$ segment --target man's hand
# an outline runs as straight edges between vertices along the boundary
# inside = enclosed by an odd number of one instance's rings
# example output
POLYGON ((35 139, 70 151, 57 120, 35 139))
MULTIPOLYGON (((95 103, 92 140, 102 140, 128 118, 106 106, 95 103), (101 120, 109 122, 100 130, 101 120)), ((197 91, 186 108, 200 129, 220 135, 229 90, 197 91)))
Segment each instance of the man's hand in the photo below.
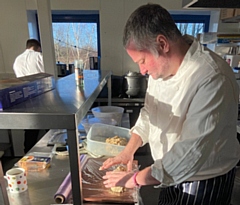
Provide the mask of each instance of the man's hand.
POLYGON ((115 157, 111 158, 109 158, 105 161, 104 161, 102 165, 99 169, 100 170, 104 170, 111 167, 111 166, 119 164, 126 164, 127 166, 127 171, 132 171, 133 156, 129 154, 124 152, 123 150, 120 154, 115 157))
POLYGON ((105 173, 107 174, 102 178, 105 180, 103 183, 106 188, 109 188, 117 186, 129 188, 134 188, 135 186, 135 184, 132 178, 132 177, 134 174, 134 172, 122 171, 110 171, 105 173))

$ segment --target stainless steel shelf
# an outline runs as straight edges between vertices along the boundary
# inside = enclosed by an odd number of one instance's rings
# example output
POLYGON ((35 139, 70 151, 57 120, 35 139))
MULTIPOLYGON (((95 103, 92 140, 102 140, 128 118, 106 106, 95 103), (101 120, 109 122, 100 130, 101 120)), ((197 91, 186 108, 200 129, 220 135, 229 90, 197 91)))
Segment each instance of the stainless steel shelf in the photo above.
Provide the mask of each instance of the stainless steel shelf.
POLYGON ((99 80, 100 81, 90 80, 85 82, 85 87, 81 88, 77 87, 75 83, 74 74, 65 77, 60 79, 56 83, 56 89, 53 90, 14 106, 1 112, 0 113, 0 129, 69 129, 75 129, 83 116, 84 117, 91 105, 95 100, 110 76, 112 72, 103 71, 99 80))
POLYGON ((240 46, 240 42, 235 42, 237 43, 217 43, 216 46, 221 47, 231 47, 240 46))
MULTIPOLYGON (((69 148, 70 165, 72 184, 72 192, 74 204, 82 204, 80 176, 80 164, 78 146, 79 148, 78 135, 78 125, 84 117, 106 83, 111 86, 111 71, 102 71, 99 79, 86 79, 84 88, 80 88, 76 86, 74 73, 61 79, 56 82, 56 89, 50 91, 0 112, 0 129, 67 129, 68 142, 69 148)), ((111 97, 111 88, 109 94, 111 97)), ((110 96, 108 99, 110 103, 110 96)))
POLYGON ((239 15, 237 16, 231 17, 226 19, 222 19, 222 22, 225 23, 240 23, 240 16, 239 15))
MULTIPOLYGON (((144 103, 144 98, 112 98, 111 101, 112 103, 116 102, 121 103, 144 103)), ((107 98, 98 98, 94 101, 97 102, 107 102, 107 98)))

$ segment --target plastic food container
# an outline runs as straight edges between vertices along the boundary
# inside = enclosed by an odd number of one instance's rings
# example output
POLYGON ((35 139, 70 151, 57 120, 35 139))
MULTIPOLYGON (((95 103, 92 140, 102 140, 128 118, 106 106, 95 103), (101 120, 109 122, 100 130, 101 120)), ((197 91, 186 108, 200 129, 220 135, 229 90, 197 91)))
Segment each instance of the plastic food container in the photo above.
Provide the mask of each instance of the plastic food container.
POLYGON ((85 130, 86 134, 88 133, 90 129, 93 124, 98 123, 106 124, 115 126, 117 125, 117 121, 111 118, 98 118, 92 117, 94 118, 87 118, 83 120, 82 120, 81 124, 82 124, 85 130))
POLYGON ((125 146, 116 145, 107 143, 105 142, 107 138, 113 137, 117 135, 118 136, 127 139, 128 142, 130 138, 130 131, 129 129, 115 126, 102 124, 96 123, 97 124, 93 124, 89 131, 87 135, 87 151, 88 151, 96 155, 112 156, 116 156, 117 155, 123 150, 125 146))
POLYGON ((92 112, 95 117, 100 118, 108 118, 116 120, 118 126, 121 126, 122 116, 123 116, 124 108, 116 106, 98 106, 100 107, 95 107, 91 109, 92 112))

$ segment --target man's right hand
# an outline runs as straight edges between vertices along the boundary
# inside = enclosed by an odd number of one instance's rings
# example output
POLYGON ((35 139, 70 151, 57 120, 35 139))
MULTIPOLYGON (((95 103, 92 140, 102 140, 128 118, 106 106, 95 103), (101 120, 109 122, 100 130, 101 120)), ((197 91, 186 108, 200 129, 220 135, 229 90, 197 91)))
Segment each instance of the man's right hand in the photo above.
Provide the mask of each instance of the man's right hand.
POLYGON ((103 162, 102 166, 98 169, 100 170, 104 170, 114 165, 123 164, 127 165, 127 171, 132 171, 132 165, 135 151, 142 145, 142 139, 136 134, 132 133, 130 139, 128 143, 122 152, 120 152, 117 156, 110 158, 103 162))
POLYGON ((111 166, 119 164, 123 164, 127 165, 127 171, 132 171, 133 155, 132 155, 128 153, 127 153, 123 150, 120 154, 115 157, 109 158, 105 161, 104 161, 102 165, 99 169, 100 170, 104 170, 111 167, 111 166))

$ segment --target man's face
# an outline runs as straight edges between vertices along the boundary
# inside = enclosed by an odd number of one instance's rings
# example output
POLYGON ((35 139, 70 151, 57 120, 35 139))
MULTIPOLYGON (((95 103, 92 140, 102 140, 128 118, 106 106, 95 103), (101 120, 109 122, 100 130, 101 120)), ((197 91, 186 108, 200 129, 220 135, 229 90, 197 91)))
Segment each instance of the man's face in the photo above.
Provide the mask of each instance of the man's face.
POLYGON ((165 78, 170 76, 171 74, 169 68, 170 68, 168 58, 164 54, 157 56, 153 55, 150 51, 144 50, 140 51, 136 49, 134 45, 130 43, 130 44, 126 50, 127 52, 134 62, 138 64, 140 69, 141 74, 145 75, 146 74, 151 75, 153 79, 165 78))

